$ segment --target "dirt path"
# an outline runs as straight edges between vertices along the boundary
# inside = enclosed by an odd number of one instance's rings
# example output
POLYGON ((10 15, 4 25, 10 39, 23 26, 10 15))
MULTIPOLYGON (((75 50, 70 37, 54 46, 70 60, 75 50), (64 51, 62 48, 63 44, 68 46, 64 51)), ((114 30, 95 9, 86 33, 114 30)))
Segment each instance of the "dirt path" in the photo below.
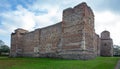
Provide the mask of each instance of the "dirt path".
POLYGON ((120 60, 119 60, 115 68, 116 69, 120 69, 120 60))

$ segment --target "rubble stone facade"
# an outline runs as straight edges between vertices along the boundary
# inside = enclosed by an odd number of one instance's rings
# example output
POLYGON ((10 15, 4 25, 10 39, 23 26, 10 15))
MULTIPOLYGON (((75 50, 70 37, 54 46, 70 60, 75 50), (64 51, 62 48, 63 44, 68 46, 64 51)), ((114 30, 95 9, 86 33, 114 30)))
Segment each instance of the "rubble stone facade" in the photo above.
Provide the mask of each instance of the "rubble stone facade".
MULTIPOLYGON (((91 9, 87 4, 83 2, 83 3, 80 4, 72 8, 68 8, 63 11, 63 16, 62 21, 54 25, 49 26, 44 28, 38 29, 34 30, 36 31, 28 32, 27 30, 21 29, 20 28, 16 29, 14 33, 11 34, 11 49, 10 56, 13 57, 21 56, 36 57, 51 57, 56 58, 73 59, 92 59, 96 57, 96 56, 100 56, 100 51, 103 51, 103 49, 101 50, 101 43, 104 42, 103 39, 101 39, 98 37, 100 36, 95 33, 94 24, 94 15, 91 9)), ((107 47, 110 47, 113 45, 112 44, 111 42, 111 46, 108 45, 107 47)), ((112 52, 108 54, 111 55, 112 55, 112 52)), ((107 53, 105 55, 105 56, 108 55, 107 53)), ((108 52, 106 51, 103 52, 108 52)), ((108 36, 104 36, 106 37, 108 36)), ((109 50, 110 51, 111 48, 109 50)))
POLYGON ((103 31, 101 34, 101 56, 113 56, 113 42, 111 38, 110 37, 110 32, 106 31, 103 31))

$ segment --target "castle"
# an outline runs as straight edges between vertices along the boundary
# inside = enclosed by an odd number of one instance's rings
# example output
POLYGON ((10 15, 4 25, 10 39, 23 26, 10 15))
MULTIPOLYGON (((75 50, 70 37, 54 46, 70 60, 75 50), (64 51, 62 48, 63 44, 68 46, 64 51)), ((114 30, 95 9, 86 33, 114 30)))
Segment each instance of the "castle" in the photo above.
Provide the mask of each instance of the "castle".
POLYGON ((94 14, 89 6, 84 2, 72 8, 68 8, 63 11, 63 14, 62 21, 54 25, 49 26, 44 28, 33 30, 35 31, 29 32, 26 30, 20 28, 16 29, 14 33, 11 34, 11 47, 10 56, 13 57, 21 56, 24 57, 51 57, 55 58, 74 59, 84 59, 82 60, 92 59, 96 57, 97 56, 113 56, 113 43, 111 37, 110 39, 110 34, 108 31, 104 31, 101 33, 101 37, 95 33, 94 24, 94 14))

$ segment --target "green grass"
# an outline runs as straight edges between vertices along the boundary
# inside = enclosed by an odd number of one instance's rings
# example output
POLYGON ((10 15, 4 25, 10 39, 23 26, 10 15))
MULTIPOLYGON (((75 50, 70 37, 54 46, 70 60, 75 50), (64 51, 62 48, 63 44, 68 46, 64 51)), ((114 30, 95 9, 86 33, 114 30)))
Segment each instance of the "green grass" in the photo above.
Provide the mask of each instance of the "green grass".
POLYGON ((97 57, 96 59, 84 61, 85 60, 68 60, 60 59, 44 58, 11 58, 1 57, 0 60, 0 69, 114 69, 116 64, 119 59, 119 57, 97 57))

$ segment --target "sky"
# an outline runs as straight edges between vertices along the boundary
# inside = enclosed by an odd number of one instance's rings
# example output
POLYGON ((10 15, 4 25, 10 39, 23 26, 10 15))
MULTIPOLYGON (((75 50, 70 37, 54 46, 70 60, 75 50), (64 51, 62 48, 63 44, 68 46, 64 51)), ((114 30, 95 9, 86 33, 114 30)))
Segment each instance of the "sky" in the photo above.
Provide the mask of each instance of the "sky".
POLYGON ((42 28, 51 25, 52 25, 61 21, 62 21, 62 11, 67 8, 76 6, 77 5, 82 2, 86 2, 92 9, 94 13, 95 17, 95 29, 96 33, 100 35, 101 32, 105 30, 109 31, 112 39, 113 39, 113 43, 116 45, 120 45, 120 12, 120 8, 119 6, 120 0, 0 0, 0 40, 2 40, 4 41, 6 45, 10 46, 10 41, 11 33, 15 31, 14 30, 18 28, 22 28, 31 31, 35 30, 33 29, 42 28))

